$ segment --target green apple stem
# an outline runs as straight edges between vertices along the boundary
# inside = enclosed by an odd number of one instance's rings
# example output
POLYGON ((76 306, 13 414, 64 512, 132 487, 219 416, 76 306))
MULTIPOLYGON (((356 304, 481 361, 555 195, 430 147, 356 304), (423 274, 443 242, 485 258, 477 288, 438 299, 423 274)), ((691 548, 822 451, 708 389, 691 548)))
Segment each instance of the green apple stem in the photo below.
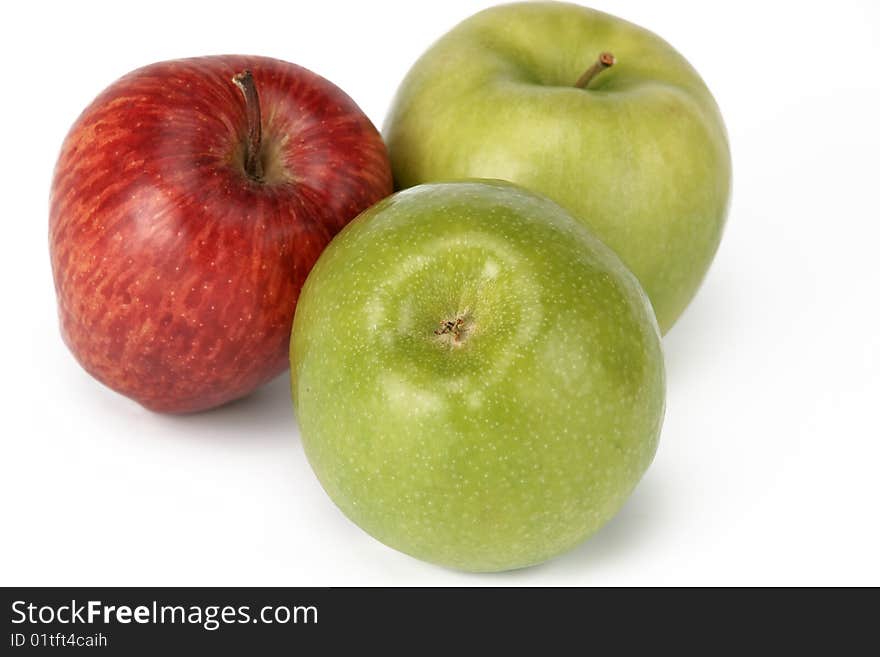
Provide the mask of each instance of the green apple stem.
POLYGON ((448 346, 457 347, 462 346, 472 329, 472 321, 467 313, 462 313, 452 318, 442 321, 439 328, 433 332, 440 342, 448 346))
POLYGON ((612 53, 608 52, 602 52, 597 59, 580 77, 575 83, 576 88, 586 89, 591 81, 600 73, 606 69, 614 65, 616 60, 612 53))
POLYGON ((236 84, 243 94, 245 101, 248 130, 248 138, 246 148, 244 168, 247 175, 255 181, 261 181, 263 177, 263 168, 261 158, 261 114, 259 98, 251 70, 246 70, 235 75, 231 80, 236 84))

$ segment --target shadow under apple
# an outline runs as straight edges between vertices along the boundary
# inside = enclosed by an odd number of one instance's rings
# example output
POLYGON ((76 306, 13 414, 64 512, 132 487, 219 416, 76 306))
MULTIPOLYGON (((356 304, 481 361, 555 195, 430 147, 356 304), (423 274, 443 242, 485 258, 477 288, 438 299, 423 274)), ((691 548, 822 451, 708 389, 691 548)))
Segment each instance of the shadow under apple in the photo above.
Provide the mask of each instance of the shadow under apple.
POLYGON ((214 409, 192 414, 176 415, 152 414, 176 433, 188 432, 195 436, 221 440, 246 440, 255 444, 261 444, 295 440, 298 434, 290 393, 290 372, 285 372, 247 396, 214 409))
POLYGON ((528 578, 533 576, 581 574, 590 570, 607 569, 609 564, 631 558, 632 553, 648 543, 647 538, 664 523, 664 500, 662 479, 656 476, 647 475, 621 510, 609 522, 590 538, 570 551, 545 563, 530 567, 501 573, 507 577, 528 578))

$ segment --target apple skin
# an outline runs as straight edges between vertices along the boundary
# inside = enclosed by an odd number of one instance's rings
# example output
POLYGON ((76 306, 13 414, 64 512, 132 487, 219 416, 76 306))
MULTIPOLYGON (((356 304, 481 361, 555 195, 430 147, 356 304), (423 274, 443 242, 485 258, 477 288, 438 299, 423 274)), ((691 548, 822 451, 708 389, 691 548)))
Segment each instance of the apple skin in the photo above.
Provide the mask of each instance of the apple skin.
POLYGON ((215 56, 162 62, 131 72, 103 91, 75 122, 63 145, 50 191, 50 251, 63 338, 81 365, 102 383, 155 411, 182 413, 211 408, 243 396, 285 370, 294 307, 303 281, 326 243, 354 216, 392 191, 387 152, 375 127, 346 94, 322 77, 293 64, 261 57, 215 56), (244 166, 248 128, 244 97, 231 78, 244 70, 252 70, 261 105, 263 181, 248 177, 244 166))
POLYGON ((615 17, 573 4, 530 2, 491 7, 462 22, 439 40, 415 63, 400 87, 384 126, 397 188, 456 178, 497 178, 509 180, 551 197, 588 225, 636 274, 651 300, 663 333, 669 330, 695 294, 718 248, 726 217, 731 187, 731 161, 725 128, 718 107, 700 76, 680 54, 655 34, 615 17), (575 82, 603 51, 614 53, 616 64, 596 76, 586 89, 575 88, 575 82))
POLYGON ((536 564, 570 549, 603 525, 623 504, 654 457, 664 411, 665 383, 659 331, 645 293, 617 256, 557 204, 503 181, 423 185, 398 193, 362 213, 330 243, 307 279, 295 317, 291 349, 292 394, 307 457, 328 495, 351 520, 385 544, 426 561, 469 571, 498 571, 536 564))

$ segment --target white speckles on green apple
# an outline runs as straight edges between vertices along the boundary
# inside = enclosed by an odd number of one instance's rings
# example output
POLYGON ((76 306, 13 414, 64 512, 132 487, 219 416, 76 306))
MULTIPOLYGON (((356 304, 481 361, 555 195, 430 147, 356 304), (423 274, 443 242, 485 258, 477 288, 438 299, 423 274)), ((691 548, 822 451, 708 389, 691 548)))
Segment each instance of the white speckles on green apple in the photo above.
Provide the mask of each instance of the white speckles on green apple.
POLYGON ((504 570, 537 563, 563 552, 593 533, 619 509, 654 456, 664 409, 664 376, 658 329, 645 294, 617 257, 555 203, 508 184, 488 181, 424 185, 386 199, 357 218, 327 248, 308 278, 298 303, 291 346, 293 394, 306 454, 327 493, 352 520, 384 543, 427 561, 472 571, 504 570))

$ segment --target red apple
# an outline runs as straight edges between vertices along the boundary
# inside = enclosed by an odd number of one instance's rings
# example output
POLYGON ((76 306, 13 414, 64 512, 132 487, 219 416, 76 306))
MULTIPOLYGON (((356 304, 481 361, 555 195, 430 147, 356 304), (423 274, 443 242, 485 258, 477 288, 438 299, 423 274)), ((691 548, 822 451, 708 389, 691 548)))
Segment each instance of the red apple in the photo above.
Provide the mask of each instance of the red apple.
POLYGON ((245 395, 286 369, 292 320, 301 285, 325 245, 352 218, 393 190, 386 149, 375 127, 350 98, 326 79, 293 64, 261 57, 219 56, 161 62, 132 72, 106 89, 79 117, 63 144, 52 184, 50 210, 50 250, 63 337, 82 367, 107 386, 158 412, 189 412, 210 408, 245 395))

